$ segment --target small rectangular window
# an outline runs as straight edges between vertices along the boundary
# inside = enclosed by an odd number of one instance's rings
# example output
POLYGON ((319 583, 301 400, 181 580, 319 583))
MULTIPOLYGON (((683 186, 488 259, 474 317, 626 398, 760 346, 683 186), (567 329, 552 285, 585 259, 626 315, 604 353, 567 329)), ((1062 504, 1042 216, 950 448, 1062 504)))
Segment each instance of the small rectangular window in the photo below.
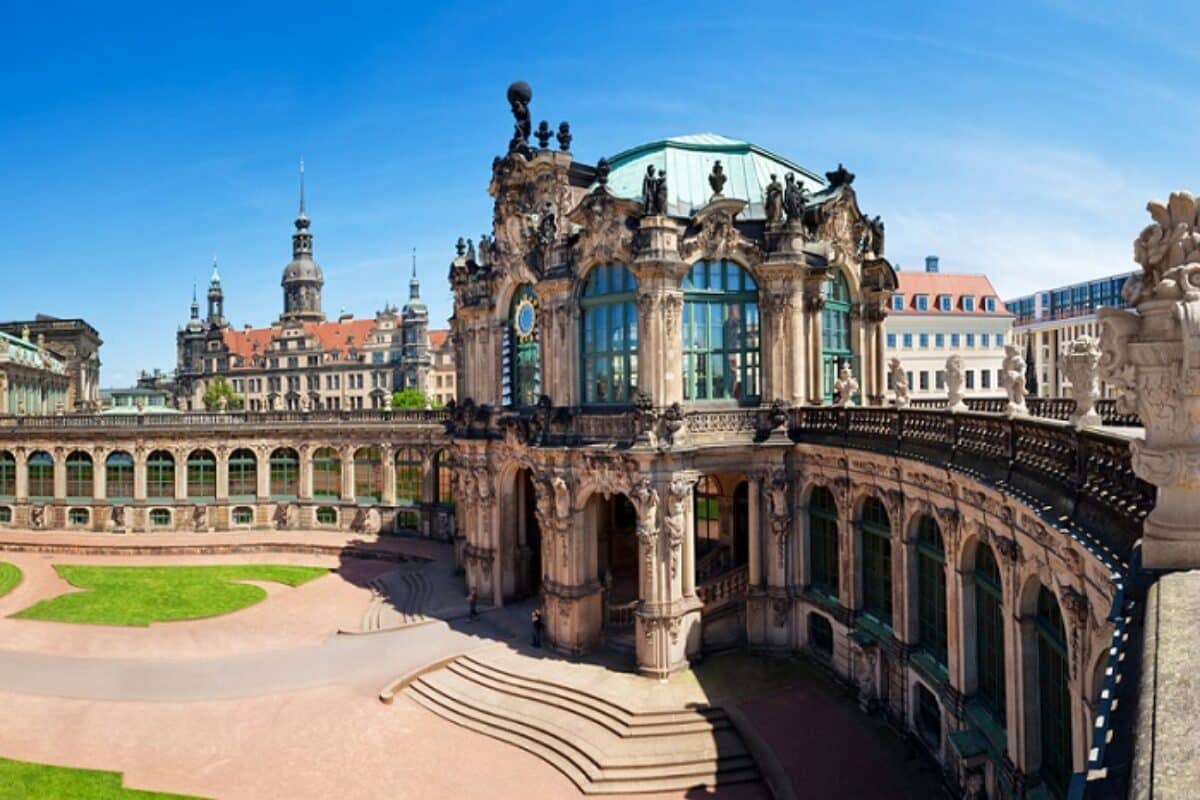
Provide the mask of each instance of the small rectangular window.
POLYGON ((929 388, 929 373, 927 370, 923 370, 919 373, 920 381, 920 389, 926 392, 929 388))
POLYGON ((980 347, 985 348, 989 347, 990 341, 990 335, 986 333, 982 333, 980 336, 980 347))
POLYGON ((967 370, 965 374, 965 389, 974 389, 974 370, 967 370))
POLYGON ((945 370, 937 370, 935 374, 935 388, 939 390, 945 389, 945 370))
POLYGON ((896 311, 903 311, 904 307, 904 300, 902 294, 894 294, 892 298, 892 309, 896 311))
POLYGON ((912 348, 913 344, 913 337, 911 333, 904 333, 903 336, 903 346, 906 348, 912 348))
POLYGON ((960 335, 956 333, 950 334, 950 344, 951 348, 958 348, 960 344, 960 335))
POLYGON ((991 374, 989 370, 980 370, 980 383, 982 389, 989 389, 991 386, 991 374))
MULTIPOLYGON (((887 347, 890 349, 895 349, 897 345, 897 336, 893 333, 888 333, 887 336, 887 347)), ((439 375, 438 381, 439 381, 438 385, 441 386, 441 378, 439 375)))
POLYGON ((944 334, 940 333, 936 333, 934 339, 934 343, 936 348, 943 348, 945 345, 945 341, 944 334))
POLYGON ((963 305, 964 311, 971 312, 975 311, 975 305, 974 298, 969 296, 963 296, 963 305))
POLYGON ((929 335, 926 333, 920 333, 919 336, 919 347, 923 349, 928 349, 929 345, 929 335))
POLYGON ((966 341, 965 343, 967 348, 973 348, 975 345, 975 337, 973 333, 965 334, 966 341))
POLYGON ((928 311, 928 297, 925 295, 916 295, 916 305, 918 311, 928 311))

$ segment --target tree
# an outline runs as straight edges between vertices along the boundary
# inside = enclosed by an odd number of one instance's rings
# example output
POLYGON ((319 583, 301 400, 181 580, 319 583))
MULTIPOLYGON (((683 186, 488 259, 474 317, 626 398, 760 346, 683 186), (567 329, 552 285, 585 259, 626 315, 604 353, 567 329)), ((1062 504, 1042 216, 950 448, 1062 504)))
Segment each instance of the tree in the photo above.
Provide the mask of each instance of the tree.
POLYGON ((244 404, 243 398, 235 392, 231 384, 222 376, 215 376, 208 384, 203 399, 206 409, 210 411, 219 410, 234 410, 241 409, 244 404))
POLYGON ((420 390, 413 388, 410 388, 394 392, 391 398, 391 407, 394 409, 424 409, 429 402, 426 396, 420 390))

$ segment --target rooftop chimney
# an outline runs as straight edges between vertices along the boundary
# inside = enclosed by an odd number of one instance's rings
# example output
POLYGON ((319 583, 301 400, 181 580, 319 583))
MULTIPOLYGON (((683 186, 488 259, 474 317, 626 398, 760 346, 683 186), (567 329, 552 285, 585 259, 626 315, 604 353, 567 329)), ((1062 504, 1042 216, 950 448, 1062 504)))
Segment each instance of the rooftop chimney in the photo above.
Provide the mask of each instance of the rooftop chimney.
POLYGON ((928 273, 939 273, 939 258, 935 255, 930 255, 925 257, 925 271, 928 273))

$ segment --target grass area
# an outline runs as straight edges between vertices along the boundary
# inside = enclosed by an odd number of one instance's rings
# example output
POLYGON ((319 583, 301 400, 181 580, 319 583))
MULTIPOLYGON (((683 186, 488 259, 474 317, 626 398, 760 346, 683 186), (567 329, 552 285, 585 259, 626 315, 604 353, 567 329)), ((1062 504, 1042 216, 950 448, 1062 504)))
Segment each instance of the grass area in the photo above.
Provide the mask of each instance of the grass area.
POLYGON ((0 758, 0 800, 112 800, 202 800, 178 795, 125 789, 122 785, 122 774, 115 772, 85 770, 38 764, 0 758))
POLYGON ((5 595, 19 584, 22 578, 22 574, 19 568, 12 564, 5 562, 0 562, 0 598, 5 595))
POLYGON ((55 565, 57 573, 72 585, 86 591, 67 593, 38 603, 14 615, 18 618, 107 625, 144 626, 154 622, 190 620, 223 615, 253 605, 266 597, 266 590, 244 581, 275 582, 295 587, 326 574, 327 568, 280 565, 188 566, 151 567, 55 565))

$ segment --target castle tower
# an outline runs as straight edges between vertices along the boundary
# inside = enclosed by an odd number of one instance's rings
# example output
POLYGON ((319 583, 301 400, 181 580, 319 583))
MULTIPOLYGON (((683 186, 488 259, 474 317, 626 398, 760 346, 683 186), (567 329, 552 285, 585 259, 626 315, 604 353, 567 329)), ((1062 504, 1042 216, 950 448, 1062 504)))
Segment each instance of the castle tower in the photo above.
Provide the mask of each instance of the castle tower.
POLYGON ((285 322, 320 322, 326 319, 321 309, 321 292, 323 285, 323 274, 319 266, 313 259, 312 235, 309 230, 310 221, 305 210, 304 183, 304 165, 300 161, 300 210, 295 222, 296 232, 293 236, 293 259, 284 269, 281 285, 284 291, 284 309, 280 319, 285 322))
POLYGON ((207 322, 211 327, 222 328, 228 325, 223 313, 223 294, 217 262, 214 256, 213 265, 209 288, 207 293, 208 309, 207 322))

